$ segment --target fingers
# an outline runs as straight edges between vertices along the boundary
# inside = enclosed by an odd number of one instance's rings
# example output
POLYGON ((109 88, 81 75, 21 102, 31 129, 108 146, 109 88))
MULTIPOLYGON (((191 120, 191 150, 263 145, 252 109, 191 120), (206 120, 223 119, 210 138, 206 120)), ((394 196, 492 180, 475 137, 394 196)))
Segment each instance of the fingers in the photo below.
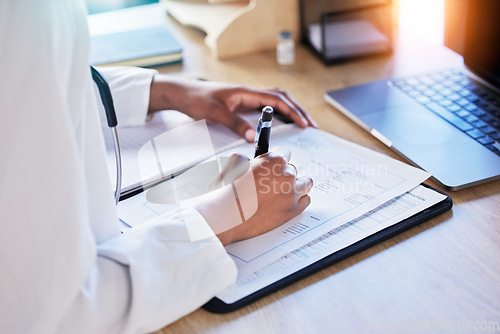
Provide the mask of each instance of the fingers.
POLYGON ((234 153, 230 153, 222 162, 222 165, 228 167, 248 162, 250 160, 249 157, 243 154, 232 152, 234 153))
POLYGON ((267 156, 271 158, 282 158, 283 160, 283 165, 287 164, 289 161, 291 157, 291 152, 290 150, 283 147, 278 147, 280 146, 273 148, 267 155, 263 155, 263 156, 267 156))
POLYGON ((307 177, 303 176, 305 177, 300 177, 296 179, 295 184, 295 190, 298 196, 302 197, 308 194, 311 190, 313 186, 313 180, 309 177, 307 177))
POLYGON ((236 114, 232 113, 224 113, 222 117, 218 119, 219 122, 230 129, 238 135, 243 138, 248 142, 252 143, 254 140, 256 132, 254 128, 251 126, 243 119, 236 114))
POLYGON ((311 198, 307 195, 305 195, 300 198, 295 208, 293 215, 294 217, 304 211, 311 202, 311 198))
POLYGON ((284 91, 279 89, 260 90, 240 87, 231 91, 231 97, 224 102, 230 111, 235 112, 256 108, 260 108, 266 105, 270 105, 279 113, 289 118, 297 124, 302 127, 312 126, 317 127, 316 123, 312 118, 291 95, 284 91))
POLYGON ((295 178, 297 178, 298 174, 298 172, 295 167, 289 164, 288 163, 285 167, 284 172, 285 174, 293 176, 295 178))
POLYGON ((292 120, 293 122, 302 127, 306 127, 310 125, 307 117, 303 116, 308 114, 299 106, 301 105, 296 104, 290 99, 288 94, 278 89, 274 89, 267 91, 269 95, 265 96, 266 98, 261 101, 262 105, 270 105, 274 107, 276 111, 292 120))
MULTIPOLYGON (((311 126, 317 128, 317 124, 312 118, 298 102, 287 92, 277 88, 266 91, 271 95, 265 96, 261 96, 261 105, 270 105, 274 107, 281 114, 289 118, 293 121, 300 126, 304 127, 311 126)), ((262 95, 262 91, 256 93, 262 95)))
POLYGON ((274 91, 279 98, 278 106, 277 111, 292 120, 293 122, 302 127, 306 127, 309 125, 308 118, 304 117, 304 113, 308 114, 299 107, 298 107, 290 101, 286 95, 281 91, 274 91))
POLYGON ((282 182, 291 182, 293 186, 289 188, 294 190, 298 199, 308 194, 311 190, 313 186, 313 180, 307 176, 298 177, 298 172, 296 168, 289 163, 291 156, 290 150, 283 147, 276 147, 266 154, 262 155, 255 159, 266 159, 262 161, 267 161, 272 165, 266 165, 267 170, 273 173, 275 177, 286 176, 287 180, 282 180, 282 182))
POLYGON ((308 125, 317 128, 318 126, 317 124, 312 118, 300 105, 288 92, 278 89, 276 91, 283 96, 284 99, 289 101, 295 108, 294 108, 296 112, 300 113, 301 116, 306 120, 307 124, 308 125))
POLYGON ((221 176, 225 177, 225 175, 233 174, 234 175, 243 174, 249 169, 250 163, 250 159, 246 156, 242 154, 232 153, 227 157, 219 157, 220 165, 220 170, 221 176))
POLYGON ((220 188, 225 185, 229 184, 240 178, 242 176, 249 170, 250 166, 250 159, 246 156, 241 154, 233 153, 226 157, 218 157, 220 166, 219 172, 214 179, 211 184, 209 188, 212 190, 220 188))

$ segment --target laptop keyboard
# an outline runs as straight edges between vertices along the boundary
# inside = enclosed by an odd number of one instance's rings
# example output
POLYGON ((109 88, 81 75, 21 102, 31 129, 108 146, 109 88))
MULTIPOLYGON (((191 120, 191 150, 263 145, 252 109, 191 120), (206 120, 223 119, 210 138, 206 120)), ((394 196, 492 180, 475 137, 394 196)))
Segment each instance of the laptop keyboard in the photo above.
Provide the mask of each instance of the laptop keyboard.
POLYGON ((392 80, 390 84, 447 121, 495 153, 500 156, 500 98, 489 90, 477 84, 463 72, 457 69, 451 69, 443 71, 392 80))

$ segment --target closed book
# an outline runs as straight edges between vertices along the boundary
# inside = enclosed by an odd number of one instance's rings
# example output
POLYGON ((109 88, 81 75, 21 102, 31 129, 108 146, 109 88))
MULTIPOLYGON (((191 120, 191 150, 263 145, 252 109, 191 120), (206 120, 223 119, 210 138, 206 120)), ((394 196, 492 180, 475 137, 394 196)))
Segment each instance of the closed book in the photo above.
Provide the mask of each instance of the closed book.
POLYGON ((178 41, 172 35, 166 26, 162 25, 150 27, 92 36, 91 41, 91 48, 90 63, 93 65, 123 65, 149 67, 179 62, 182 61, 182 48, 178 41))

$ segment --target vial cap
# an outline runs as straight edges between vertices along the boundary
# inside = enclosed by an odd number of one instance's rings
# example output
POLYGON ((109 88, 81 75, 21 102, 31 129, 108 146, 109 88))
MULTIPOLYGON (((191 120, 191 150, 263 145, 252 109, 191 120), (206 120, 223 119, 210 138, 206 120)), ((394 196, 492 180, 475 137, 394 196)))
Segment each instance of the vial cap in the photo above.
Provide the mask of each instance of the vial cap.
POLYGON ((292 37, 292 33, 289 31, 281 31, 279 34, 279 38, 282 39, 291 39, 292 37))

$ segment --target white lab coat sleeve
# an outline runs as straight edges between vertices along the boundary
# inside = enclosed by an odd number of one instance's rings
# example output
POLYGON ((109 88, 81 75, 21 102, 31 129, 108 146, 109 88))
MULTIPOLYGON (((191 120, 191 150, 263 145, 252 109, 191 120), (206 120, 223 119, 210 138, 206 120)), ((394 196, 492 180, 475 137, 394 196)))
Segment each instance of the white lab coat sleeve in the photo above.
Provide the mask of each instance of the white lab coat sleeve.
MULTIPOLYGON (((192 243, 188 228, 207 230, 206 223, 194 209, 176 210, 121 235, 105 159, 105 153, 88 66, 81 66, 77 58, 72 58, 56 76, 52 75, 54 68, 48 66, 34 70, 5 70, 0 78, 0 86, 8 88, 0 92, 0 154, 0 210, 2 214, 0 240, 0 333, 91 333, 122 334, 151 332, 196 309, 236 279, 236 266, 215 235, 192 243)), ((57 63, 61 56, 57 53, 42 56, 44 63, 57 63)), ((15 65, 16 54, 3 54, 0 59, 15 65)), ((44 40, 33 46, 43 50, 44 40)), ((26 54, 31 53, 26 42, 26 54)))
POLYGON ((236 276, 236 267, 215 236, 194 242, 190 240, 185 221, 202 225, 207 224, 199 213, 193 209, 175 210, 113 238, 97 246, 97 260, 94 268, 74 303, 67 311, 57 332, 64 333, 146 333, 156 330, 198 308, 224 288, 233 282, 236 276))
POLYGON ((206 229, 206 223, 198 213, 191 209, 174 211, 121 235, 106 162, 105 150, 88 63, 88 48, 89 40, 85 17, 85 4, 83 0, 1 0, 0 8, 0 187, 0 333, 138 333, 151 332, 192 311, 233 282, 236 276, 235 264, 214 235, 192 243, 185 222, 206 229))
MULTIPOLYGON (((150 91, 152 81, 157 72, 157 70, 126 66, 97 67, 96 69, 101 73, 108 83, 111 91, 119 127, 141 125, 148 119, 148 114, 150 91)), ((104 109, 99 96, 98 102, 100 113, 101 123, 105 126, 106 122, 104 109)), ((95 88, 96 95, 100 93, 95 88)))

